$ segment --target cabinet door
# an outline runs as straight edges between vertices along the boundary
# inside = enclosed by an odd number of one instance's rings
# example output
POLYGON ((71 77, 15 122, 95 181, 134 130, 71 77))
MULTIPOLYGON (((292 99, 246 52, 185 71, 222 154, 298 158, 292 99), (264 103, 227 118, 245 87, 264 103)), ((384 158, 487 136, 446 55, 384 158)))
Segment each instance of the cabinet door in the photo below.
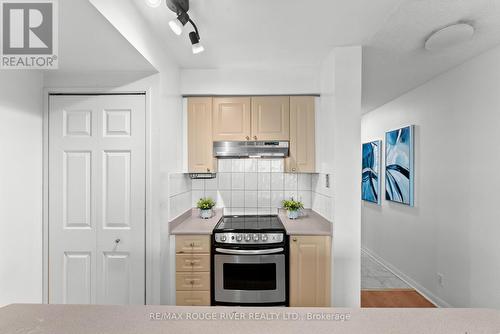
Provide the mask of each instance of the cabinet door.
POLYGON ((327 236, 291 236, 290 251, 290 307, 326 307, 330 306, 330 284, 331 252, 331 237, 327 236))
POLYGON ((270 96, 266 97, 252 97, 252 140, 280 140, 287 141, 289 140, 290 120, 290 98, 287 96, 270 96))
POLYGON ((240 97, 234 98, 213 98, 213 141, 242 141, 249 140, 251 133, 250 129, 251 125, 250 121, 251 117, 250 105, 250 98, 240 97))
POLYGON ((315 173, 315 162, 316 158, 315 151, 315 98, 311 96, 306 96, 294 97, 290 97, 290 156, 286 161, 286 170, 290 172, 311 173, 315 173))
POLYGON ((215 172, 214 167, 212 129, 212 98, 188 98, 188 171, 194 173, 200 173, 215 172))

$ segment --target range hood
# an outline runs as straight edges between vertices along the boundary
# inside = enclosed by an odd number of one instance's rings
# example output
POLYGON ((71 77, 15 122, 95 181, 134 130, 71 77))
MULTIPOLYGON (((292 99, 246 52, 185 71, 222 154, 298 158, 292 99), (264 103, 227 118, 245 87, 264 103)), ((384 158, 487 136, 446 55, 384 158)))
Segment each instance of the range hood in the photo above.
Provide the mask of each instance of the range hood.
POLYGON ((235 141, 220 141, 218 142, 214 142, 213 147, 213 151, 214 157, 221 159, 224 158, 285 158, 289 156, 289 141, 235 141))

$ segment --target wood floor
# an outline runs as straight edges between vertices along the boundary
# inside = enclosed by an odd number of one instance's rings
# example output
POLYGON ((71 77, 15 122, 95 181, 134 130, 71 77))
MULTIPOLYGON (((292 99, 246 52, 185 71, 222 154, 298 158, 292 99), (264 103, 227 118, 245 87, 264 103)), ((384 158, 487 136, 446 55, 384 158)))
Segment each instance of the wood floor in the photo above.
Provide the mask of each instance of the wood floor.
POLYGON ((412 289, 390 289, 386 290, 361 290, 361 307, 368 308, 372 307, 381 308, 434 308, 435 306, 416 291, 412 289))

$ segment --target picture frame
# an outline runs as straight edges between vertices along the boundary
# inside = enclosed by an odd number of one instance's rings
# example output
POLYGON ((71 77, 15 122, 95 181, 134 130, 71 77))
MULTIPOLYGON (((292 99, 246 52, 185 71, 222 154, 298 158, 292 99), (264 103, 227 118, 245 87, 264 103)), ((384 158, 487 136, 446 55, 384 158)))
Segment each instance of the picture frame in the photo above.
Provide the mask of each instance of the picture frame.
POLYGON ((362 200, 380 205, 381 203, 381 164, 382 140, 377 140, 372 142, 362 143, 362 171, 361 192, 362 200))
POLYGON ((414 203, 414 124, 404 127, 386 132, 385 145, 385 196, 386 200, 414 207, 414 203))

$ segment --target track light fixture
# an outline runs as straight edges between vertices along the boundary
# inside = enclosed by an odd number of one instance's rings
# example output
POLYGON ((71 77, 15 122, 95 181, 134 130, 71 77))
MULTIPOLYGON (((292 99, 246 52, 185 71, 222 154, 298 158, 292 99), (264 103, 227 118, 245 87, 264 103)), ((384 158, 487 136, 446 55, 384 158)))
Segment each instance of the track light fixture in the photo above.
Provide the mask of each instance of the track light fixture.
POLYGON ((195 30, 191 32, 190 31, 189 36, 192 46, 192 50, 193 54, 198 54, 204 51, 204 47, 200 43, 200 37, 198 29, 196 25, 188 15, 189 7, 189 0, 167 0, 167 4, 168 8, 177 14, 177 18, 169 22, 169 26, 176 35, 181 35, 183 31, 183 27, 189 22, 195 30))

